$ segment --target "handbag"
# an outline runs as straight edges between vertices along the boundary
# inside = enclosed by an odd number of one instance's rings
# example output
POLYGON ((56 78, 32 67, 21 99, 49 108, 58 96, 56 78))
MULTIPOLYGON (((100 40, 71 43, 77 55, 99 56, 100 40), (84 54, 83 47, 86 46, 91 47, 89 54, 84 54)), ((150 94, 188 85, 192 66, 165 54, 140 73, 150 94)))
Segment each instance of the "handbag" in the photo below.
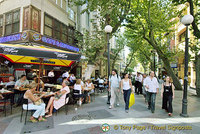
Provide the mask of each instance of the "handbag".
POLYGON ((131 93, 129 100, 129 108, 135 104, 135 100, 134 93, 131 93))

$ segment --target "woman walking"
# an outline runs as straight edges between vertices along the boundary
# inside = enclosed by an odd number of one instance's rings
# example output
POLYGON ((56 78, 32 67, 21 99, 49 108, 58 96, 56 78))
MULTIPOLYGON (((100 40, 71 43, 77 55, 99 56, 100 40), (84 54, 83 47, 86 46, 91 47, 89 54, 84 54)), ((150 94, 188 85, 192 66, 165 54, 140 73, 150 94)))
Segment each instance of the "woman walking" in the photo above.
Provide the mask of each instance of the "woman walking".
POLYGON ((124 96, 125 106, 125 112, 128 113, 129 109, 129 100, 131 92, 133 93, 133 89, 131 81, 129 78, 129 76, 126 72, 124 75, 124 79, 122 79, 121 84, 121 91, 124 96))
POLYGON ((169 116, 172 116, 173 109, 172 105, 172 101, 174 98, 174 94, 175 96, 174 91, 174 86, 172 82, 170 82, 170 77, 168 76, 167 75, 166 80, 162 85, 161 96, 163 99, 163 104, 162 109, 165 109, 169 116))

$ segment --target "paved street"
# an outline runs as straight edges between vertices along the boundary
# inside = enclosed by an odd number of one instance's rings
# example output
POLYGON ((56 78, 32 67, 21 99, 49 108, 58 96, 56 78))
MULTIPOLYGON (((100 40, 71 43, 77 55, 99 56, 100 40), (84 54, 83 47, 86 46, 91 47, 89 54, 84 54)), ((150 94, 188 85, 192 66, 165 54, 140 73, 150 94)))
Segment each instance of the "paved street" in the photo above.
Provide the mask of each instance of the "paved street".
POLYGON ((18 134, 22 133, 43 134, 94 134, 104 133, 101 129, 102 124, 106 123, 110 125, 110 130, 106 133, 114 133, 112 134, 121 133, 136 133, 161 134, 181 134, 186 133, 197 134, 200 127, 200 109, 199 111, 200 104, 200 100, 193 95, 191 90, 188 96, 188 108, 189 118, 183 118, 179 116, 181 109, 182 91, 176 91, 175 99, 173 102, 173 106, 174 110, 173 117, 169 117, 165 111, 161 109, 161 100, 160 95, 157 96, 156 101, 156 110, 153 115, 147 108, 146 104, 144 103, 144 99, 142 95, 136 95, 136 102, 134 106, 130 109, 129 113, 125 113, 124 109, 124 105, 122 97, 120 107, 113 109, 109 110, 106 101, 107 97, 105 93, 103 94, 98 94, 95 99, 95 101, 89 104, 85 104, 75 110, 74 106, 70 105, 68 115, 65 115, 64 110, 65 109, 61 109, 59 113, 48 119, 48 122, 33 123, 29 123, 29 121, 25 127, 19 120, 20 118, 19 116, 20 112, 19 108, 14 110, 15 114, 6 118, 2 117, 0 121, 0 134, 18 134), (184 129, 192 129, 190 130, 172 130, 177 128, 175 126, 188 126, 184 129), (157 130, 161 128, 163 130, 157 130))

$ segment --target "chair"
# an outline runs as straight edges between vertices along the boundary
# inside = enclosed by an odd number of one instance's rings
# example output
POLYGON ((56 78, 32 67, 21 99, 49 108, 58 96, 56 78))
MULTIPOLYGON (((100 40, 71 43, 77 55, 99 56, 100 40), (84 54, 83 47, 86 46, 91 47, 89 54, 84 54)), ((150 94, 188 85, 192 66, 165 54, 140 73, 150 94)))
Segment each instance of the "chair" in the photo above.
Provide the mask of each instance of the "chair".
POLYGON ((20 122, 22 122, 23 111, 25 110, 26 111, 25 118, 25 123, 23 124, 27 125, 26 124, 27 119, 28 111, 31 111, 32 114, 33 110, 28 110, 28 99, 23 99, 23 102, 21 115, 20 122), (26 106, 27 104, 26 109, 23 109, 23 105, 25 104, 26 106))
POLYGON ((12 101, 10 98, 10 102, 8 98, 12 95, 8 96, 10 95, 6 96, 5 96, 3 100, 4 101, 0 101, 0 107, 3 107, 3 109, 5 116, 5 118, 7 113, 6 106, 10 105, 11 111, 11 115, 12 113, 12 101))
MULTIPOLYGON (((65 112, 67 116, 68 110, 68 108, 67 103, 68 105, 69 99, 69 94, 66 94, 65 101, 65 112), (67 101, 68 98, 68 102, 67 101)), ((57 110, 56 111, 56 116, 57 114, 59 109, 57 110)))
POLYGON ((74 103, 73 104, 77 103, 78 100, 82 97, 80 93, 80 90, 75 90, 74 88, 73 93, 73 98, 74 102, 73 100, 74 103))

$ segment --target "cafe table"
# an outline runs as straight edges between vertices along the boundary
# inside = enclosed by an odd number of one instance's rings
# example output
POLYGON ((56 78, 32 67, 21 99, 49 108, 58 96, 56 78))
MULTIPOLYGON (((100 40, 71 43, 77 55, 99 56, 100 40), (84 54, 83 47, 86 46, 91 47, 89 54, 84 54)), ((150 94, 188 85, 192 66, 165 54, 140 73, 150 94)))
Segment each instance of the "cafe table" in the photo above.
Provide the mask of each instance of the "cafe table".
POLYGON ((4 90, 0 90, 0 94, 3 95, 4 99, 3 100, 3 104, 2 102, 4 109, 3 110, 5 114, 6 117, 6 104, 9 104, 10 103, 11 109, 11 115, 12 113, 12 104, 14 99, 13 96, 14 92, 8 90, 2 89, 4 90), (10 102, 7 101, 9 98, 10 100, 10 102))

